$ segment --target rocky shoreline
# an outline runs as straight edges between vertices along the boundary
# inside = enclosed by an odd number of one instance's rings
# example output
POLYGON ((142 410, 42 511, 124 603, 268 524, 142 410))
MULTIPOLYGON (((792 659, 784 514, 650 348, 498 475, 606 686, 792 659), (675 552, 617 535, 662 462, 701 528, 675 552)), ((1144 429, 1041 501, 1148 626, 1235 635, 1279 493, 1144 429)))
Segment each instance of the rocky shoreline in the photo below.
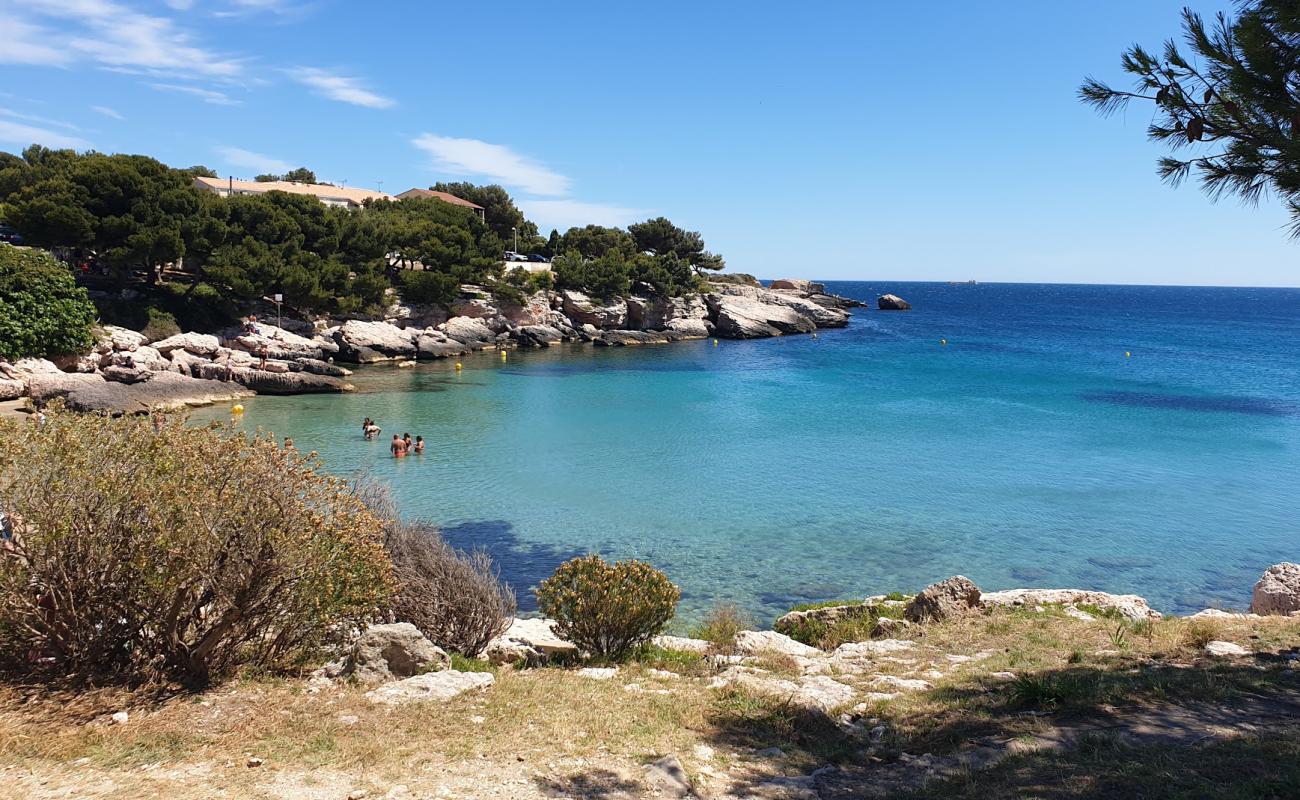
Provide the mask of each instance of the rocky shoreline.
POLYGON ((393 303, 383 318, 285 320, 282 327, 260 323, 253 332, 239 327, 211 333, 185 332, 152 342, 142 333, 112 326, 103 327, 92 352, 53 360, 24 359, 12 364, 0 362, 0 401, 28 397, 37 408, 57 399, 76 411, 127 414, 205 405, 260 394, 342 393, 354 388, 346 379, 352 372, 341 365, 443 359, 491 348, 536 348, 569 341, 616 347, 709 338, 748 339, 814 332, 819 329, 845 327, 859 301, 828 294, 823 285, 803 280, 777 280, 769 287, 747 283, 711 283, 703 294, 671 298, 632 297, 603 302, 576 291, 540 292, 520 303, 500 302, 479 286, 462 286, 462 297, 448 308, 393 303))

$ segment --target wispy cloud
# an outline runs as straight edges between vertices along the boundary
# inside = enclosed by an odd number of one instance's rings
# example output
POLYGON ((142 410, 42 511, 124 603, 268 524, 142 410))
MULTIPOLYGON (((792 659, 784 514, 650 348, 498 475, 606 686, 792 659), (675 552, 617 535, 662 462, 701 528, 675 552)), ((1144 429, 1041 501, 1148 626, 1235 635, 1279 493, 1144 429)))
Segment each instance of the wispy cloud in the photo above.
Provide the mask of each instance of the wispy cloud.
POLYGON ((514 152, 507 147, 474 139, 446 137, 426 133, 414 139, 413 144, 433 157, 433 167, 455 175, 484 177, 533 194, 548 196, 560 196, 568 193, 571 182, 568 178, 553 171, 538 162, 514 152))
POLYGON ((157 90, 191 95, 211 104, 229 106, 239 105, 240 101, 231 98, 223 92, 189 85, 160 83, 150 83, 149 86, 157 90))
POLYGON ((89 147, 89 143, 77 137, 39 127, 5 119, 0 119, 0 143, 11 144, 25 146, 35 143, 57 148, 85 149, 89 147))
POLYGON ((14 3, 0 1, 0 25, 5 31, 4 41, 0 45, 0 62, 63 67, 85 59, 109 68, 162 74, 198 76, 213 79, 231 79, 243 73, 243 61, 198 45, 192 34, 176 26, 171 19, 140 12, 112 0, 42 0, 38 3, 14 3), (47 20, 52 27, 36 20, 47 20))
POLYGON ((121 113, 110 107, 96 105, 91 107, 91 110, 104 116, 117 120, 124 120, 125 118, 121 113))
POLYGON ((616 205, 586 202, 564 199, 521 199, 516 201, 528 218, 544 229, 552 228, 564 230, 570 227, 592 224, 610 227, 622 227, 650 216, 649 211, 616 205))
POLYGON ((74 131, 80 130, 76 125, 66 122, 46 117, 17 111, 7 108, 0 108, 0 116, 2 116, 43 125, 59 127, 74 131))
POLYGON ((297 67, 286 72, 294 80, 315 90, 316 94, 334 100, 364 107, 380 109, 395 106, 395 101, 367 89, 358 78, 341 75, 328 70, 312 67, 297 67))
POLYGON ((291 164, 273 157, 236 147, 223 146, 215 149, 224 158, 227 165, 250 170, 257 173, 268 173, 281 174, 289 171, 293 168, 291 164))

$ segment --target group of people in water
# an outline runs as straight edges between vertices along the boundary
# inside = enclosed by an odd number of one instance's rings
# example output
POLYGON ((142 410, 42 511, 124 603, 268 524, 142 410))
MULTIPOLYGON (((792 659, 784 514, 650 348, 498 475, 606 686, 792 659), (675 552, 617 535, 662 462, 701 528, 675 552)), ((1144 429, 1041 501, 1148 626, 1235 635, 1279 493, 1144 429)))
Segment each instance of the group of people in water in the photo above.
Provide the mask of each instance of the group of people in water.
MULTIPOLYGON (((409 432, 399 435, 394 433, 390 447, 390 451, 395 458, 405 457, 409 454, 422 454, 425 449, 425 442, 422 436, 416 436, 413 440, 409 432)), ((363 423, 363 435, 368 440, 375 439, 382 430, 371 418, 366 417, 363 423)))

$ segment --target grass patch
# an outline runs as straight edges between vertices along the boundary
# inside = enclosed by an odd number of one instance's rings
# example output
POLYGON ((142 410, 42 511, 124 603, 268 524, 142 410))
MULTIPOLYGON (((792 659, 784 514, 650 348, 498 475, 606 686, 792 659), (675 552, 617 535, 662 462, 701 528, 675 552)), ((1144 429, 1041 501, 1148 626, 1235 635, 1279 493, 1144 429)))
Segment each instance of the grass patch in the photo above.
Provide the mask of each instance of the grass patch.
POLYGON ((454 652, 450 654, 450 669, 462 672, 483 672, 496 673, 496 667, 490 662, 484 659, 467 657, 454 652))

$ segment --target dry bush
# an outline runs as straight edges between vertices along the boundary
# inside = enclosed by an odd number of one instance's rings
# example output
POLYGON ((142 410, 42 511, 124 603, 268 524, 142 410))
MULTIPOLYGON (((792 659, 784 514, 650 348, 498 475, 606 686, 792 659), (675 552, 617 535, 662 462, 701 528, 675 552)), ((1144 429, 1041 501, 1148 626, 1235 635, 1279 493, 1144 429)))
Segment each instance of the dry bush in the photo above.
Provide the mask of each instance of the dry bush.
POLYGON ((536 591, 542 613, 555 620, 557 634, 578 646, 582 650, 601 659, 621 660, 662 631, 675 612, 681 591, 663 573, 642 561, 628 560, 610 564, 595 554, 566 561, 536 591))
POLYGON ((733 603, 723 603, 713 607, 700 624, 691 629, 690 633, 692 637, 710 642, 714 652, 724 655, 734 654, 736 640, 739 633, 751 626, 750 618, 733 603))
POLYGON ((356 493, 384 522, 384 543, 398 584, 390 602, 389 614, 394 620, 412 623, 432 642, 446 650, 472 658, 481 653, 490 641, 500 635, 509 627, 518 606, 512 588, 502 582, 490 556, 482 550, 463 552, 449 545, 432 524, 422 520, 404 521, 400 518, 386 488, 363 476, 356 484, 356 493))
POLYGON ((305 664, 335 635, 369 618, 381 608, 389 591, 390 569, 383 552, 381 523, 342 483, 319 472, 316 463, 266 437, 187 427, 181 417, 112 418, 49 409, 45 425, 0 421, 0 505, 20 520, 15 537, 0 553, 0 652, 9 656, 6 666, 31 679, 64 678, 82 682, 140 683, 165 678, 198 687, 242 668, 277 669, 305 664))

